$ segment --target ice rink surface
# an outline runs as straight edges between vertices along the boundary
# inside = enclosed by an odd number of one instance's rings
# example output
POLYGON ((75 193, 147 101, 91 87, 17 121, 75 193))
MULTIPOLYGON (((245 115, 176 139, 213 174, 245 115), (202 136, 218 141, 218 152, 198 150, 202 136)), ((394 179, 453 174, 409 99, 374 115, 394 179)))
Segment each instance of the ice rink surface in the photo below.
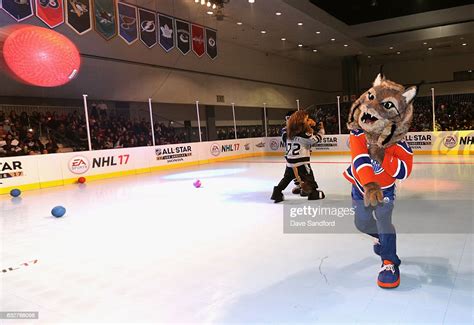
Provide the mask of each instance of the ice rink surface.
MULTIPOLYGON (((473 323, 474 298, 473 229, 468 227, 465 233, 449 234, 398 234, 398 251, 402 259, 400 288, 386 291, 377 287, 376 278, 380 265, 379 258, 373 254, 371 238, 355 231, 351 234, 283 234, 283 204, 274 204, 269 199, 273 187, 283 175, 284 163, 280 156, 245 159, 100 181, 23 193, 21 200, 13 200, 8 196, 1 196, 0 243, 1 272, 0 293, 0 311, 39 311, 39 322, 137 322, 238 323, 256 322, 305 323, 409 323, 446 324, 473 323), (67 215, 59 220, 50 215, 50 209, 61 204, 67 208, 67 215), (197 190, 192 184, 196 178, 202 181, 203 187, 197 190)), ((398 199, 413 198, 420 200, 459 200, 468 214, 473 214, 474 157, 416 156, 413 175, 399 186, 398 199)), ((350 184, 340 175, 349 162, 349 156, 314 156, 312 166, 319 185, 330 199, 350 200, 350 184)), ((305 199, 292 195, 290 186, 285 193, 288 203, 305 199)), ((0 321, 13 324, 29 323, 33 321, 0 321)), ((393 220, 396 225, 396 207, 393 220)))

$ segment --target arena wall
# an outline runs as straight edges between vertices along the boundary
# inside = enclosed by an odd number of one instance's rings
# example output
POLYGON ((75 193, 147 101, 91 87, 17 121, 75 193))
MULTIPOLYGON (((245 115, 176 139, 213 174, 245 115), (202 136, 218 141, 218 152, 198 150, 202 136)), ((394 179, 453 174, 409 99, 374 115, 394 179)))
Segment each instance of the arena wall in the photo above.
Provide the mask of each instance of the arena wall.
MULTIPOLYGON (((0 74, 0 96, 13 96, 50 98, 81 99, 82 94, 88 94, 90 99, 122 101, 146 101, 151 97, 154 102, 171 103, 194 103, 197 99, 203 104, 218 104, 216 95, 223 95, 227 104, 234 102, 242 106, 259 106, 265 103, 274 107, 294 107, 296 98, 307 105, 317 102, 326 102, 333 99, 341 89, 340 68, 338 64, 332 67, 310 65, 274 54, 243 47, 224 39, 218 38, 218 56, 214 61, 205 55, 201 59, 192 53, 183 56, 176 48, 167 53, 158 45, 150 49, 139 41, 129 46, 119 37, 106 41, 94 31, 79 36, 64 24, 54 29, 69 38, 75 43, 81 53, 82 67, 76 79, 64 86, 52 89, 27 86, 14 81, 3 73, 0 74)), ((17 24, 4 12, 0 10, 0 26, 17 24)), ((31 17, 23 23, 45 27, 37 18, 31 17)), ((200 22, 212 27, 216 27, 214 20, 200 22)), ((179 17, 185 19, 189 17, 179 17)))

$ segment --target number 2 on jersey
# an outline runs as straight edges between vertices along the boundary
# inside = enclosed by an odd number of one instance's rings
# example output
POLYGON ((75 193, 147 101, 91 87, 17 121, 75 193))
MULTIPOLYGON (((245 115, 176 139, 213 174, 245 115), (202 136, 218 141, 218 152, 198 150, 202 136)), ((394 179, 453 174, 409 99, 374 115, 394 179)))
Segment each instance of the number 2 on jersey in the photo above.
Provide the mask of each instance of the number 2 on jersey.
POLYGON ((291 151, 291 155, 293 156, 298 156, 299 154, 300 147, 301 147, 299 143, 287 143, 287 150, 286 155, 289 155, 291 151))

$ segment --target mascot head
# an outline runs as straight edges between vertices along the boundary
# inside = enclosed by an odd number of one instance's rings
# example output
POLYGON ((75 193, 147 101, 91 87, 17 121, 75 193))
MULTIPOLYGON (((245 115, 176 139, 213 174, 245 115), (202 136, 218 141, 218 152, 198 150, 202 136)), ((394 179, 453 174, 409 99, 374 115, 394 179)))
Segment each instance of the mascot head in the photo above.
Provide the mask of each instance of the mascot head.
POLYGON ((288 137, 289 139, 293 139, 294 137, 299 135, 303 133, 312 134, 313 132, 313 127, 317 124, 314 120, 310 118, 308 113, 303 110, 298 110, 292 114, 287 121, 286 126, 288 137))
POLYGON ((380 73, 375 80, 372 87, 358 98, 353 104, 350 111, 347 125, 349 130, 362 129, 366 135, 369 143, 385 148, 403 139, 410 127, 413 116, 413 102, 418 90, 417 86, 406 88, 403 86, 387 79, 380 73))

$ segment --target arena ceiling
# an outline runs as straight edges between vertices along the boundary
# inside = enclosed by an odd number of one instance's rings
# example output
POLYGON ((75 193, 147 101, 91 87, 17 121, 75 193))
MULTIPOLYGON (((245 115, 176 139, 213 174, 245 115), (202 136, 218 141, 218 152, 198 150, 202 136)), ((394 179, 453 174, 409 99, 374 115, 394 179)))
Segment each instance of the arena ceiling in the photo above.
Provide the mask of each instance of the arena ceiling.
POLYGON ((341 57, 359 55, 362 60, 386 60, 421 59, 431 56, 453 55, 460 53, 474 53, 474 4, 469 0, 402 0, 394 1, 372 0, 331 1, 315 0, 255 0, 254 5, 242 0, 230 0, 218 16, 215 9, 212 15, 207 14, 208 8, 195 3, 194 0, 175 1, 174 12, 184 8, 192 18, 218 29, 220 38, 250 48, 282 56, 312 64, 332 66, 338 65, 341 57))

